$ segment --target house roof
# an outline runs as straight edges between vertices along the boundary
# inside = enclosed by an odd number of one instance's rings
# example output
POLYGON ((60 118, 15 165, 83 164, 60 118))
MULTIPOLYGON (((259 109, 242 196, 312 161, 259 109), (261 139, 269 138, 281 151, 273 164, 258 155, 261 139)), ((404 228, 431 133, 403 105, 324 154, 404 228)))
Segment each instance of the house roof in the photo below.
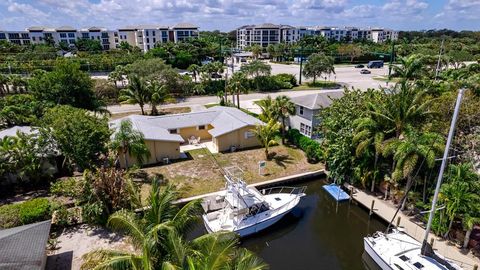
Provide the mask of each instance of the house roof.
POLYGON ((159 116, 148 116, 134 115, 115 120, 109 122, 110 128, 115 129, 119 127, 121 121, 129 119, 135 128, 144 134, 145 139, 151 140, 184 142, 184 140, 179 134, 171 134, 168 130, 205 125, 212 125, 214 128, 208 131, 214 138, 241 128, 252 125, 263 124, 260 120, 245 113, 235 108, 216 106, 205 110, 197 112, 159 116))
POLYGON ((27 134, 33 134, 38 132, 37 130, 29 126, 15 126, 4 130, 0 130, 0 139, 2 139, 5 137, 10 136, 8 137, 13 137, 17 136, 17 132, 19 132, 27 134))
POLYGON ((342 90, 331 90, 329 91, 327 90, 320 93, 312 94, 301 96, 291 98, 291 101, 296 104, 310 109, 318 109, 328 107, 332 104, 333 100, 341 98, 344 94, 342 90))
POLYGON ((0 230, 0 269, 22 269, 43 270, 44 263, 46 259, 46 246, 49 236, 51 222, 50 220, 12 228, 8 229, 0 230))

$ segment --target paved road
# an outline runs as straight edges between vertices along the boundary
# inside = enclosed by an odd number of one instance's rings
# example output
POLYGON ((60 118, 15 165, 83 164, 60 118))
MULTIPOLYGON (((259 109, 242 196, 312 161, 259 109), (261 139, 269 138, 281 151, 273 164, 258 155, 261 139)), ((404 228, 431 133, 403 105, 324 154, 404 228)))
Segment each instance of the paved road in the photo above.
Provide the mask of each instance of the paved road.
MULTIPOLYGON (((335 67, 336 74, 331 76, 330 79, 343 84, 349 87, 353 86, 353 87, 365 90, 368 88, 377 88, 381 85, 385 87, 385 83, 374 79, 374 77, 384 76, 388 74, 388 66, 381 69, 371 69, 372 74, 360 74, 360 69, 353 68, 353 65, 340 65, 335 67)), ((266 93, 257 93, 245 94, 240 96, 241 106, 255 112, 259 109, 253 103, 253 101, 265 98, 268 95, 275 97, 279 95, 286 95, 290 97, 294 97, 314 93, 323 92, 326 90, 305 90, 301 91, 289 91, 266 93)), ((203 96, 199 97, 191 97, 181 100, 174 104, 163 105, 164 108, 181 107, 191 107, 193 112, 201 108, 197 107, 200 106, 211 103, 218 103, 219 99, 215 96, 203 96)), ((272 74, 287 73, 295 75, 298 80, 299 65, 293 64, 292 65, 276 64, 271 63, 272 69, 272 74)), ((107 108, 113 114, 138 111, 140 110, 138 105, 114 105, 107 108)), ((236 65, 235 69, 236 71, 240 68, 236 65)), ((302 81, 310 81, 304 79, 302 81)), ((149 109, 147 105, 145 109, 149 109)))
MULTIPOLYGON (((244 94, 240 95, 240 106, 248 109, 252 107, 253 101, 263 99, 269 95, 273 98, 280 95, 285 95, 289 97, 295 97, 310 94, 329 91, 344 91, 341 89, 334 90, 313 90, 291 91, 286 91, 267 93, 258 93, 244 94)), ((218 103, 219 99, 215 96, 203 96, 199 97, 189 97, 176 103, 168 104, 160 106, 163 108, 187 107, 191 107, 193 111, 197 111, 201 109, 201 105, 212 103, 218 103)), ((124 105, 116 105, 108 106, 107 109, 113 114, 139 111, 140 107, 137 105, 132 105, 126 104, 124 105)), ((145 105, 145 109, 149 109, 149 105, 145 105)), ((231 96, 228 96, 229 100, 231 100, 231 96)))

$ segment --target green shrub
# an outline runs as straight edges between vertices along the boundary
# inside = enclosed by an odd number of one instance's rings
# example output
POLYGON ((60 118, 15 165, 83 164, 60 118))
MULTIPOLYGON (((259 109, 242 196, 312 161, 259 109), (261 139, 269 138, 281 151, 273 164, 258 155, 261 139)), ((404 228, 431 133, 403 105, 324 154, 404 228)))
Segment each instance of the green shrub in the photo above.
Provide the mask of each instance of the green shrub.
POLYGON ((289 129, 287 133, 287 138, 289 142, 297 146, 304 151, 308 161, 311 162, 318 162, 324 160, 323 150, 321 146, 318 142, 307 137, 303 135, 296 129, 289 129))
POLYGON ((326 89, 338 88, 341 86, 335 82, 329 81, 316 81, 315 83, 311 82, 310 82, 306 84, 310 87, 327 88, 326 89))
POLYGON ((74 178, 67 178, 69 179, 58 180, 55 182, 51 184, 50 191, 53 194, 57 196, 77 197, 81 192, 82 187, 80 185, 78 180, 74 178))
POLYGON ((225 90, 225 80, 221 79, 220 80, 216 80, 206 81, 202 82, 203 88, 204 93, 210 95, 215 95, 219 92, 224 92, 225 90))
POLYGON ((297 81, 295 76, 291 74, 283 73, 272 76, 277 80, 277 81, 285 83, 289 83, 290 85, 295 86, 297 85, 297 81))
POLYGON ((4 229, 21 225, 21 222, 19 218, 20 204, 8 204, 10 205, 5 205, 0 207, 0 229, 4 229))
POLYGON ((28 224, 36 222, 45 220, 50 218, 50 203, 48 199, 44 198, 37 198, 35 199, 29 200, 20 204, 19 214, 20 220, 22 224, 28 224))

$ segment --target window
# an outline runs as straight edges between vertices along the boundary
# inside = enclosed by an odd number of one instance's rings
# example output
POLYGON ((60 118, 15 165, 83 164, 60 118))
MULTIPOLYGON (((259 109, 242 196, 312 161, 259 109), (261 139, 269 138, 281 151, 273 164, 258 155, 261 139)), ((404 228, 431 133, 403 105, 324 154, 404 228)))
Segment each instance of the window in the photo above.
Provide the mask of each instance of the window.
POLYGON ((156 38, 154 36, 153 41, 153 43, 156 43, 156 38))
POLYGON ((312 132, 311 132, 312 130, 311 126, 306 125, 302 123, 300 125, 300 133, 310 137, 312 132))
POLYGON ((149 31, 147 29, 146 34, 146 36, 149 36, 149 31))
POLYGON ((255 133, 250 131, 246 131, 244 135, 245 137, 245 139, 247 139, 255 137, 255 133))
POLYGON ((150 50, 150 45, 147 45, 147 50, 150 50))
POLYGON ((178 130, 176 129, 170 129, 168 130, 170 134, 178 134, 178 130))
POLYGON ((421 269, 425 267, 419 262, 417 262, 413 264, 416 268, 421 269))
POLYGON ((153 31, 152 34, 152 36, 155 36, 155 33, 157 32, 153 31))
POLYGON ((67 37, 66 33, 60 33, 60 38, 66 38, 67 37))
POLYGON ((32 40, 35 41, 36 41, 36 37, 32 37, 32 40))
POLYGON ((205 130, 205 125, 201 125, 196 128, 199 130, 205 130))
POLYGON ((70 38, 74 38, 75 37, 75 33, 68 33, 68 37, 70 38))
POLYGON ((304 107, 303 106, 299 106, 299 114, 302 115, 304 114, 304 107))
POLYGON ((0 39, 6 39, 6 37, 5 33, 0 33, 0 39))
POLYGON ((89 37, 89 33, 82 33, 82 38, 88 39, 89 37))

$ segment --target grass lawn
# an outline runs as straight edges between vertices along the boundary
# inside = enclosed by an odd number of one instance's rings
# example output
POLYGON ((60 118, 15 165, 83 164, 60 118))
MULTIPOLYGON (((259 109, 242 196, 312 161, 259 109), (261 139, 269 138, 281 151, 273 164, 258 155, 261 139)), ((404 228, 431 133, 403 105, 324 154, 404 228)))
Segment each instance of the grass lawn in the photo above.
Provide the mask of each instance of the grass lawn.
MULTIPOLYGON (((389 81, 388 76, 377 76, 372 78, 374 79, 374 80, 386 82, 389 81)), ((395 83, 400 81, 400 79, 398 78, 392 78, 391 77, 390 82, 395 83)))
MULTIPOLYGON (((241 168, 244 172, 244 180, 249 184, 320 169, 324 168, 323 164, 312 164, 308 163, 303 152, 299 149, 293 148, 286 146, 280 145, 271 148, 271 152, 277 153, 272 160, 268 160, 264 175, 260 176, 258 173, 258 161, 265 160, 264 149, 261 148, 230 153, 222 153, 213 155, 222 168, 235 165, 241 168)), ((150 174, 162 174, 170 183, 174 183, 179 188, 182 197, 187 197, 221 190, 225 184, 222 172, 212 157, 210 153, 201 149, 188 152, 193 159, 167 165, 145 168, 144 170, 150 174)), ((145 184, 142 188, 142 197, 147 197, 145 196, 149 191, 149 184, 145 184)))
MULTIPOLYGON (((159 115, 174 114, 183 113, 187 113, 191 111, 190 107, 177 107, 173 108, 158 108, 159 115)), ((110 116, 110 120, 114 120, 122 118, 131 115, 140 115, 142 111, 136 111, 134 112, 127 112, 123 113, 113 114, 110 116)), ((148 114, 151 112, 147 109, 144 113, 148 114)))

